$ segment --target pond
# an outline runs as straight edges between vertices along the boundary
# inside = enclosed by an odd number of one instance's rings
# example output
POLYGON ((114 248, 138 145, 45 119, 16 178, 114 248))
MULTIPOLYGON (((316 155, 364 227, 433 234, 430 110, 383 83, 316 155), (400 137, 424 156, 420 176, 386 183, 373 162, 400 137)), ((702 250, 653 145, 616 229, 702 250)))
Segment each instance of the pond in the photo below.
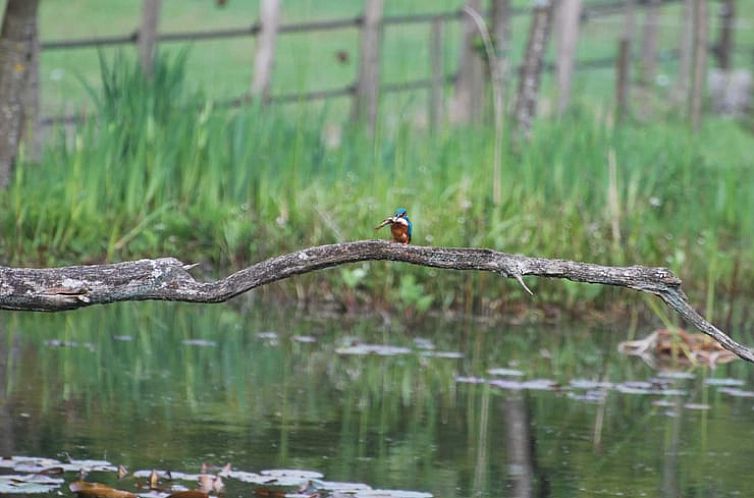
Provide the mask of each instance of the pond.
MULTIPOLYGON (((637 358, 620 356, 616 348, 630 333, 619 327, 488 325, 472 320, 379 318, 326 315, 315 317, 289 310, 258 306, 242 311, 226 305, 211 306, 137 303, 95 308, 63 314, 2 314, 0 335, 0 474, 22 474, 19 456, 54 458, 62 463, 92 458, 144 474, 154 469, 197 474, 202 464, 230 465, 237 474, 225 475, 225 496, 253 496, 267 491, 242 480, 243 475, 274 469, 300 469, 321 473, 299 494, 329 496, 543 497, 610 496, 739 496, 754 493, 754 483, 749 474, 754 457, 754 374, 741 360, 712 370, 700 367, 657 372, 637 358), (329 487, 322 481, 354 483, 352 489, 329 487)), ((111 471, 90 473, 87 479, 138 493, 133 477, 118 481, 111 471)), ((79 478, 75 472, 63 473, 64 484, 50 486, 49 491, 71 497, 69 483, 79 478)), ((297 492, 293 485, 282 492, 297 492)))

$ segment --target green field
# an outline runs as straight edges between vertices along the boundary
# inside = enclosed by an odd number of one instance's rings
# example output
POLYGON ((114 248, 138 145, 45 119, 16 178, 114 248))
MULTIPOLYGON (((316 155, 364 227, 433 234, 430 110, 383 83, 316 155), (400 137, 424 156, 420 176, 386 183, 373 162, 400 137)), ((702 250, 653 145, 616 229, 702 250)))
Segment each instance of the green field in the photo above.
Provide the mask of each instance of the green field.
MULTIPOLYGON (((0 264, 45 265, 173 255, 185 261, 201 261, 207 271, 217 275, 279 253, 310 245, 375 237, 372 227, 397 206, 407 207, 416 225, 416 244, 486 247, 538 256, 568 258, 607 264, 667 265, 684 279, 687 291, 713 320, 729 313, 725 303, 754 294, 754 177, 750 150, 754 150, 750 124, 709 117, 698 136, 690 133, 681 111, 661 105, 651 122, 630 120, 619 128, 612 120, 612 70, 581 72, 576 81, 573 111, 558 120, 548 116, 553 91, 548 79, 540 107, 545 117, 536 123, 532 141, 522 147, 505 147, 503 204, 491 204, 492 128, 446 128, 433 135, 423 127, 426 95, 423 91, 384 98, 376 140, 345 122, 348 101, 223 111, 212 101, 244 92, 250 79, 253 41, 240 39, 165 49, 154 84, 143 83, 129 50, 102 50, 103 70, 94 49, 42 54, 43 94, 46 112, 67 112, 85 107, 102 118, 75 129, 52 129, 40 165, 23 158, 10 191, 0 194, 0 264), (615 153, 617 181, 610 183, 608 158, 615 153)), ((489 276, 371 263, 309 276, 276 286, 280 294, 419 310, 435 307, 482 311, 510 306, 525 297, 515 285, 489 276)), ((338 65, 334 53, 343 48, 356 53, 357 33, 348 31, 282 37, 272 93, 343 85, 353 80, 356 64, 338 65)), ((98 1, 72 1, 42 3, 41 26, 44 40, 130 32, 138 17, 138 1, 108 1, 106 11, 98 1)), ((382 72, 385 83, 427 76, 427 27, 387 28, 382 72)), ((164 30, 224 27, 255 19, 255 4, 231 0, 227 9, 214 9, 212 2, 165 0, 164 30)), ((530 282, 539 304, 554 303, 573 308, 582 303, 605 304, 619 299, 601 287, 558 282, 530 282)), ((620 17, 589 22, 580 46, 580 59, 612 55, 620 17)), ((356 2, 285 2, 285 20, 356 16, 356 2)), ((674 65, 664 63, 657 89, 657 102, 668 100, 674 65)), ((455 70, 457 28, 449 29, 446 50, 448 71, 455 70)), ((410 2, 412 11, 434 11, 457 6, 457 2, 410 2)), ((513 28, 519 56, 527 20, 519 18, 513 28)), ((663 47, 672 48, 677 32, 664 28, 663 47)), ((666 7, 666 19, 678 19, 678 7, 666 7)))

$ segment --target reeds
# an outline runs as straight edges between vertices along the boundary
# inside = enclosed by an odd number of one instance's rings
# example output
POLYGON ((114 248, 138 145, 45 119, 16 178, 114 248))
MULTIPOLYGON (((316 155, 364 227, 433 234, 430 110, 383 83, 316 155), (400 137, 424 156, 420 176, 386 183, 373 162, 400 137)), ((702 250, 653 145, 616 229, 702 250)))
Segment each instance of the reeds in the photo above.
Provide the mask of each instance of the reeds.
MULTIPOLYGON (((374 141, 345 125, 338 146, 327 141, 324 130, 339 126, 326 120, 327 113, 296 107, 260 107, 252 104, 237 110, 222 109, 188 86, 184 74, 184 56, 158 60, 154 79, 145 82, 135 64, 116 59, 111 65, 102 60, 102 92, 92 91, 98 117, 73 130, 59 128, 39 165, 21 159, 12 188, 0 195, 0 264, 45 265, 172 255, 187 261, 209 262, 219 273, 303 246, 374 237, 371 227, 398 206, 406 206, 415 224, 414 244, 488 247, 505 251, 614 264, 663 265, 680 273, 688 290, 698 290, 710 306, 717 301, 704 290, 708 285, 732 281, 733 261, 738 260, 736 293, 752 292, 754 243, 754 180, 745 150, 752 150, 753 139, 733 123, 720 122, 692 138, 683 123, 670 119, 653 124, 627 124, 619 129, 586 112, 536 124, 531 142, 519 151, 503 150, 506 176, 500 207, 494 207, 490 187, 494 137, 491 129, 450 129, 433 135, 409 123, 383 125, 374 141)), ((390 284, 397 290, 401 276, 411 272, 415 283, 445 306, 463 306, 470 299, 460 291, 476 276, 375 263, 357 285, 372 297, 389 299, 390 284)), ((541 299, 594 299, 605 290, 584 285, 570 287, 539 281, 529 283, 541 299)), ((307 290, 348 291, 334 272, 302 280, 307 290)), ((516 285, 486 284, 475 305, 483 299, 518 300, 516 285)))

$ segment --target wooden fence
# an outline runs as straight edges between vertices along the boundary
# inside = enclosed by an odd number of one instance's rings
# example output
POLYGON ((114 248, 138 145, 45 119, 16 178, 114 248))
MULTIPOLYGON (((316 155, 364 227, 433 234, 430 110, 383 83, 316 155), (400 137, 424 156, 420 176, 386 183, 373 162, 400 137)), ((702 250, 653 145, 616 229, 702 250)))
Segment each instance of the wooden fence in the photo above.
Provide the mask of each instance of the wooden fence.
MULTIPOLYGON (((616 104, 619 114, 624 114, 627 106, 631 36, 623 36, 616 47, 616 57, 580 61, 575 61, 575 48, 580 25, 598 17, 616 15, 633 16, 632 9, 657 9, 661 3, 694 2, 706 4, 706 0, 609 0, 583 5, 580 0, 558 0, 558 9, 546 3, 531 9, 510 9, 509 0, 490 0, 489 11, 477 0, 467 0, 463 9, 446 12, 387 16, 383 15, 383 0, 364 0, 363 14, 357 17, 290 23, 280 22, 280 0, 261 0, 259 20, 247 26, 207 31, 158 32, 160 0, 143 0, 141 26, 131 33, 123 35, 47 41, 41 43, 41 50, 47 51, 132 44, 136 45, 145 76, 149 78, 156 48, 160 43, 193 42, 241 37, 257 37, 254 69, 248 92, 238 97, 217 103, 224 106, 239 106, 255 99, 264 102, 297 102, 347 96, 353 99, 351 116, 374 128, 381 94, 426 89, 430 95, 428 112, 430 125, 434 127, 444 118, 444 89, 449 82, 455 87, 449 119, 460 122, 474 122, 481 119, 483 107, 485 60, 475 46, 479 29, 464 10, 486 11, 499 60, 507 61, 511 16, 532 16, 532 26, 523 63, 516 71, 506 71, 505 80, 510 73, 520 73, 515 115, 518 125, 528 129, 534 110, 541 71, 557 71, 558 109, 562 113, 568 105, 571 75, 574 70, 616 67, 616 104), (336 30, 356 27, 360 32, 361 45, 356 81, 342 87, 283 94, 271 94, 270 83, 274 65, 277 36, 292 33, 336 30), (378 85, 380 70, 380 49, 384 26, 430 23, 430 77, 398 83, 378 85), (455 74, 447 74, 443 66, 446 24, 450 22, 463 22, 459 69, 455 74), (553 24, 557 24, 558 59, 554 65, 545 64, 543 60, 550 29, 553 24)), ((730 40, 731 15, 728 15, 727 31, 721 32, 721 42, 709 49, 728 65, 733 44, 730 40)), ((43 124, 79 121, 83 116, 51 116, 42 120, 43 124)), ((650 61, 661 55, 644 40, 643 59, 650 61)), ((645 27, 645 38, 652 36, 652 25, 645 27)), ((664 57, 678 57, 679 51, 664 53, 664 57)), ((701 89, 701 72, 693 81, 701 89)), ((706 38, 693 37, 706 47, 706 38)))

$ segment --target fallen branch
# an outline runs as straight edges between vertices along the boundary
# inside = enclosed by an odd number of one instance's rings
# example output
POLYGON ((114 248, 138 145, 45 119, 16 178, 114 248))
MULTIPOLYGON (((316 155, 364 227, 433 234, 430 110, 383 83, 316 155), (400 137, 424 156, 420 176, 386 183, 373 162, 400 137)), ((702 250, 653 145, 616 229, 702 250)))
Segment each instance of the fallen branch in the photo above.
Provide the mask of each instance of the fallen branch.
POLYGON ((312 247, 263 261, 214 282, 197 282, 188 272, 194 265, 186 265, 174 258, 143 260, 113 264, 42 269, 27 269, 0 267, 0 309, 30 311, 57 311, 74 309, 96 304, 138 300, 162 300, 207 303, 221 302, 258 287, 296 275, 354 262, 373 260, 397 261, 423 266, 447 269, 489 271, 523 283, 523 277, 530 276, 568 279, 573 281, 624 287, 656 295, 688 322, 716 340, 724 347, 746 360, 754 363, 754 351, 740 344, 708 322, 691 307, 680 287, 682 282, 668 269, 638 266, 624 267, 611 267, 571 261, 528 257, 509 254, 487 249, 411 246, 380 241, 360 241, 312 247))

